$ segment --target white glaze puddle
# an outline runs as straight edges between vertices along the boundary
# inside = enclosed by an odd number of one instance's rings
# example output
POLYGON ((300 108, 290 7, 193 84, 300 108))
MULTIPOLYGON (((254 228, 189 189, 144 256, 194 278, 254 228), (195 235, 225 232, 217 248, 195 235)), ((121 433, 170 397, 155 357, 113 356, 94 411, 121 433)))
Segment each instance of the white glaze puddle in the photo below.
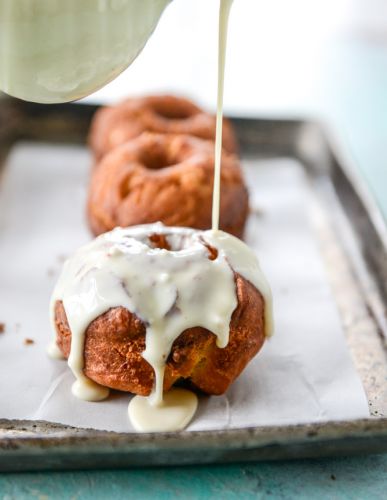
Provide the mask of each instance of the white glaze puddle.
POLYGON ((152 405, 148 397, 137 396, 132 399, 129 405, 128 410, 129 417, 134 428, 139 432, 165 432, 181 430, 185 428, 190 422, 196 411, 198 403, 198 397, 191 391, 180 388, 173 388, 164 394, 162 403, 157 406, 152 405))

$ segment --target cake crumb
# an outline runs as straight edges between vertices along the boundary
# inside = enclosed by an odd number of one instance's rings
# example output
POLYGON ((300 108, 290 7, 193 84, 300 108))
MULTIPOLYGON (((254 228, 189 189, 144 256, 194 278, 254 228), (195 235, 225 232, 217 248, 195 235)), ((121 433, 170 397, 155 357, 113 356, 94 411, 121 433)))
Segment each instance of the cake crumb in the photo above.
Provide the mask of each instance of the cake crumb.
POLYGON ((251 205, 249 209, 251 215, 254 215, 258 217, 263 217, 265 214, 265 210, 261 207, 257 205, 251 205))
POLYGON ((4 333, 5 331, 5 323, 0 322, 0 333, 4 333))
POLYGON ((27 345, 29 345, 34 344, 34 340, 30 338, 25 338, 24 340, 24 344, 27 345))

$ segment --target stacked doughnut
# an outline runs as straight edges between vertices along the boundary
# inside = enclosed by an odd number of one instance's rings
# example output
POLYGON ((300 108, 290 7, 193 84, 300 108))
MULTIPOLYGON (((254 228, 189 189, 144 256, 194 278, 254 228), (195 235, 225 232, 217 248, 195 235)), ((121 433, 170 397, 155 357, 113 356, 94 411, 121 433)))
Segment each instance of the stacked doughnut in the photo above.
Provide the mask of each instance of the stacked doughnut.
MULTIPOLYGON (((93 233, 97 235, 119 226, 129 226, 160 221, 169 226, 186 226, 203 230, 211 227, 211 219, 214 161, 214 144, 216 125, 216 117, 204 111, 191 101, 178 97, 165 95, 128 99, 115 106, 101 108, 96 114, 91 125, 89 141, 95 161, 90 184, 87 208, 89 223, 93 233)), ((237 153, 238 145, 231 123, 225 119, 223 125, 223 146, 221 180, 220 229, 242 238, 248 211, 248 195, 237 153)))

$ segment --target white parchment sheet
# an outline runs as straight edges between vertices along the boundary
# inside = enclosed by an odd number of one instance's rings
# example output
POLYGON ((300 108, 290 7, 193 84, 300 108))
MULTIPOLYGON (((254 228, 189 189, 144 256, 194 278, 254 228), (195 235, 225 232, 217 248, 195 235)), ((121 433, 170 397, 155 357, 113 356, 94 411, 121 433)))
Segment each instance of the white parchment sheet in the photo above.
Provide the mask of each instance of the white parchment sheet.
MULTIPOLYGON (((256 251, 273 289, 275 312, 275 334, 224 396, 201 398, 197 414, 188 429, 195 430, 326 421, 332 419, 354 419, 369 416, 365 394, 348 352, 321 258, 308 219, 308 192, 301 166, 292 160, 266 160, 245 163, 252 204, 262 210, 262 215, 253 214, 249 221, 247 241, 256 251)), ((20 144, 11 154, 0 181, 0 322, 5 323, 5 332, 0 334, 0 418, 39 419, 82 427, 120 431, 132 431, 127 415, 128 394, 113 393, 107 401, 96 403, 80 401, 73 397, 70 390, 73 378, 66 362, 48 359, 45 350, 51 335, 48 317, 48 306, 50 295, 65 256, 91 238, 85 220, 85 189, 88 181, 89 157, 84 148, 59 145, 20 144), (33 339, 34 344, 25 344, 25 338, 33 339)))

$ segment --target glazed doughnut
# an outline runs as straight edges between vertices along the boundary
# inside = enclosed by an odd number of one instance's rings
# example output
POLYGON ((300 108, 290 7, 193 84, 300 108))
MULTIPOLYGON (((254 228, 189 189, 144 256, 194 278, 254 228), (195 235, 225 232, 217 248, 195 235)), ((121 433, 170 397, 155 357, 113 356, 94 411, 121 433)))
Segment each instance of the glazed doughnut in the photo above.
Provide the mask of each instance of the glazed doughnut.
MULTIPOLYGON (((208 394, 223 394, 263 345, 268 326, 270 309, 270 298, 264 286, 259 290, 246 277, 254 281, 257 270, 246 271, 251 256, 245 244, 231 236, 210 231, 201 232, 183 228, 167 228, 159 224, 135 228, 119 229, 98 238, 70 261, 63 271, 71 289, 70 303, 74 303, 74 280, 85 286, 84 279, 92 281, 95 277, 98 289, 105 278, 95 273, 107 270, 109 278, 115 273, 114 283, 119 293, 123 293, 121 283, 125 282, 126 291, 136 308, 135 300, 138 289, 137 279, 138 262, 148 262, 141 272, 151 274, 154 283, 141 300, 151 302, 150 296, 159 285, 163 297, 168 294, 169 286, 176 286, 165 281, 159 282, 159 277, 169 273, 174 284, 179 282, 177 275, 185 272, 193 292, 184 288, 191 298, 185 303, 178 289, 176 300, 162 316, 172 323, 166 323, 167 332, 175 319, 173 315, 185 314, 190 306, 195 316, 195 299, 201 307, 196 320, 212 316, 217 310, 211 311, 207 298, 202 295, 195 295, 195 286, 201 286, 191 279, 190 272, 196 275, 203 265, 202 279, 208 279, 210 285, 219 271, 230 274, 230 289, 223 285, 222 289, 214 288, 222 300, 221 308, 228 299, 227 292, 235 296, 235 303, 231 301, 231 318, 224 327, 229 332, 226 345, 217 347, 217 335, 200 325, 186 328, 176 336, 166 356, 163 389, 167 392, 176 381, 184 381, 189 385, 208 394), (230 252, 231 248, 240 251, 242 267, 238 268, 238 261, 232 262, 236 252, 230 252), (132 263, 133 270, 127 270, 132 263), (183 258, 183 267, 179 266, 183 258)), ((143 356, 148 340, 146 329, 152 327, 152 320, 143 319, 125 306, 111 307, 102 300, 106 309, 86 326, 83 345, 83 373, 91 380, 103 386, 145 396, 150 394, 155 384, 155 371, 143 356)), ((68 359, 72 346, 72 335, 64 304, 68 297, 62 284, 53 296, 54 318, 57 344, 64 356, 68 359)), ((108 299, 117 292, 112 288, 108 299)), ((227 283, 227 276, 222 274, 221 279, 227 283)), ((208 290, 209 298, 215 294, 208 290)))
MULTIPOLYGON (((214 163, 214 150, 212 142, 190 136, 145 133, 135 139, 117 148, 104 157, 93 172, 89 187, 88 204, 88 220, 93 233, 97 235, 119 226, 123 227, 160 221, 169 226, 183 226, 207 230, 211 225, 212 196, 214 163)), ((242 238, 248 211, 248 195, 240 165, 237 157, 224 152, 222 158, 221 183, 220 229, 242 238)))
MULTIPOLYGON (((187 99, 169 95, 161 95, 128 99, 116 106, 104 107, 97 111, 92 121, 89 138, 89 143, 97 161, 114 148, 136 137, 146 131, 171 134, 187 134, 210 140, 215 140, 216 117, 207 113, 187 99)), ((224 118, 223 127, 223 148, 229 152, 234 153, 238 150, 236 137, 231 124, 228 120, 224 118)))

